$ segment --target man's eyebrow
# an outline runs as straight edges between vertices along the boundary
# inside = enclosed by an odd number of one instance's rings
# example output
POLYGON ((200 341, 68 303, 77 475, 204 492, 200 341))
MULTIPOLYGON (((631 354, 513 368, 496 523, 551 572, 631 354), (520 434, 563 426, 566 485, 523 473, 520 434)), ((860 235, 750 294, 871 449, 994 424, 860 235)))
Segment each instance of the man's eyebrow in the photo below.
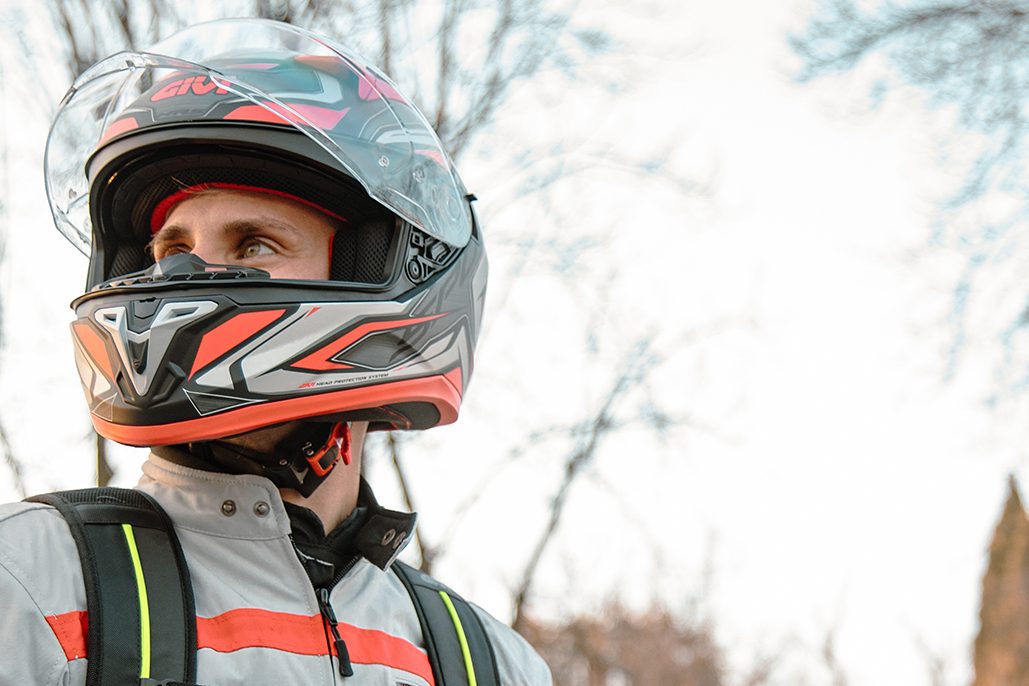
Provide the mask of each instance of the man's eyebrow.
MULTIPOLYGON (((253 217, 227 222, 220 227, 222 232, 244 235, 251 235, 267 228, 285 231, 294 235, 301 233, 300 229, 290 223, 271 217, 253 217)), ((154 233, 150 243, 180 240, 189 236, 191 232, 185 227, 178 224, 168 224, 154 233)))
POLYGON ((184 227, 174 224, 164 226, 153 234, 150 240, 145 247, 146 252, 152 257, 155 245, 174 242, 186 238, 189 232, 184 227))
POLYGON ((189 232, 186 228, 176 224, 164 226, 154 233, 150 242, 155 242, 159 239, 163 240, 175 240, 183 237, 189 232))
POLYGON ((223 224, 221 228, 225 232, 236 233, 246 235, 252 234, 268 228, 285 231, 292 234, 300 234, 301 230, 291 223, 287 222, 271 217, 257 216, 236 220, 223 224))

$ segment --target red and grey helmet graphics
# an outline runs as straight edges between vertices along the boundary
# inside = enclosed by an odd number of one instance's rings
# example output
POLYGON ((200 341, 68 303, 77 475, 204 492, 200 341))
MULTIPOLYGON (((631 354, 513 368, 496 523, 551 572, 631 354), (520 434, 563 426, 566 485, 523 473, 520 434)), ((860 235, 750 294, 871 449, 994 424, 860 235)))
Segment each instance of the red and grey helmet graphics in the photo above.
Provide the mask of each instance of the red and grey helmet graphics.
POLYGON ((234 20, 197 26, 157 46, 162 50, 107 59, 86 72, 66 98, 52 128, 47 154, 48 191, 58 226, 74 242, 88 241, 90 290, 72 303, 77 318, 72 326, 77 364, 95 427, 103 436, 131 445, 159 445, 216 439, 294 420, 372 422, 372 428, 423 429, 455 420, 472 371, 473 352, 480 327, 487 274, 485 253, 468 195, 423 116, 382 76, 344 50, 290 26, 258 20, 234 20), (274 279, 259 270, 205 263, 194 256, 175 255, 155 265, 146 248, 152 232, 177 198, 204 187, 256 189, 319 208, 341 224, 333 240, 329 282, 274 279), (68 150, 77 127, 82 133, 74 165, 59 156, 68 150), (200 61, 197 52, 215 52, 218 34, 234 48, 200 61), (270 47, 243 40, 242 35, 262 37, 270 47))
MULTIPOLYGON (((275 281, 259 270, 207 264, 193 255, 174 255, 146 271, 83 295, 73 303, 78 317, 72 325, 78 369, 97 431, 113 440, 132 445, 172 444, 224 437, 296 419, 371 420, 373 428, 421 429, 455 421, 470 374, 486 279, 486 262, 481 259, 463 260, 399 299, 340 300, 340 289, 325 282, 275 281)), ((476 240, 463 250, 482 251, 476 240)))

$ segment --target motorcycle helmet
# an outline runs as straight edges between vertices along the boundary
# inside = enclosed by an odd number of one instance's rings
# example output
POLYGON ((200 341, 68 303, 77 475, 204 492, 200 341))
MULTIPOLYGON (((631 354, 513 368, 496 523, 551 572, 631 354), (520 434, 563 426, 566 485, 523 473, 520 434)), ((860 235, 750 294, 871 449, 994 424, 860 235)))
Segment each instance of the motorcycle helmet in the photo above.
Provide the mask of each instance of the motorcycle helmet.
POLYGON ((289 465, 287 485, 332 468, 346 421, 369 421, 369 429, 424 429, 455 421, 472 369, 487 279, 486 255, 470 196, 427 120, 384 74, 345 47, 293 25, 258 19, 235 19, 196 24, 143 51, 118 53, 92 66, 77 79, 58 108, 46 146, 45 171, 48 197, 58 230, 89 257, 87 291, 72 302, 76 318, 72 325, 76 363, 95 429, 106 439, 137 446, 202 443, 290 422, 321 427, 316 441, 308 431, 290 440, 307 461, 289 465), (209 188, 268 193, 318 209, 340 225, 332 240, 329 280, 280 279, 248 266, 208 264, 195 255, 179 254, 154 262, 147 245, 178 202, 209 188))

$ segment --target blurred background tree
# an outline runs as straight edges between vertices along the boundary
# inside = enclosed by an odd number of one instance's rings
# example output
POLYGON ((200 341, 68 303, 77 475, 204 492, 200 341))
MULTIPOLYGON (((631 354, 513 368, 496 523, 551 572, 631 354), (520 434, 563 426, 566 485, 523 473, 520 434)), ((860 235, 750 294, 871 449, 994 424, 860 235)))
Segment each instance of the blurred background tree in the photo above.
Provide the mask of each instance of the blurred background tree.
POLYGON ((975 686, 1009 686, 1029 684, 1029 594, 1029 518, 1025 511, 1016 481, 1013 476, 1009 481, 1007 498, 990 545, 988 566, 982 583, 982 602, 980 610, 980 627, 974 646, 975 686))
POLYGON ((529 621, 522 624, 522 632, 540 651, 552 669, 555 686, 606 686, 617 683, 647 685, 674 684, 678 686, 723 686, 726 682, 723 650, 716 644, 712 627, 696 622, 687 622, 661 607, 635 613, 616 603, 610 605, 597 615, 580 616, 557 625, 545 625, 529 621))
POLYGON ((940 0, 864 3, 853 0, 822 0, 804 31, 793 35, 790 42, 803 64, 797 78, 802 82, 855 72, 870 80, 873 107, 898 91, 913 90, 950 122, 948 134, 941 136, 941 165, 954 172, 953 186, 940 193, 933 246, 965 255, 965 269, 955 287, 950 321, 953 331, 949 375, 956 374, 959 360, 973 340, 1000 341, 1000 348, 993 351, 995 381, 989 395, 991 402, 1023 394, 1029 386, 1029 282, 1023 276, 1029 268, 1029 175, 1025 163, 1029 141, 1029 4, 1016 0, 983 0, 955 2, 940 0))
MULTIPOLYGON (((872 105, 877 106, 899 91, 914 91, 950 122, 940 137, 942 163, 954 170, 954 185, 939 195, 930 250, 951 250, 963 255, 964 269, 954 288, 948 378, 955 377, 973 347, 990 356, 994 372, 986 393, 990 403, 1011 402, 1024 410, 1029 380, 1029 243, 1029 176, 1025 164, 1029 143, 1029 3, 1013 0, 883 2, 871 4, 847 0, 823 0, 804 31, 791 36, 791 44, 803 63, 798 79, 805 83, 835 75, 856 74, 872 80, 872 105)), ((975 686, 1029 683, 1029 634, 1025 631, 1029 599, 1029 525, 1014 477, 1010 477, 1007 500, 990 544, 988 565, 983 576, 979 631, 974 645, 975 686)), ((943 683, 939 673, 933 683, 943 683)))
MULTIPOLYGON (((3 259, 6 238, 9 228, 9 217, 6 199, 10 189, 7 182, 8 168, 8 160, 6 146, 0 146, 0 263, 3 259)), ((17 491, 23 495, 27 495, 21 473, 21 466, 13 452, 9 440, 4 418, 0 415, 0 451, 3 455, 3 462, 11 476, 17 491)), ((0 361, 2 361, 4 339, 3 332, 3 313, 2 298, 0 298, 0 361)), ((4 73, 0 68, 0 104, 7 100, 4 73)), ((6 129, 6 123, 0 109, 0 130, 6 129)))

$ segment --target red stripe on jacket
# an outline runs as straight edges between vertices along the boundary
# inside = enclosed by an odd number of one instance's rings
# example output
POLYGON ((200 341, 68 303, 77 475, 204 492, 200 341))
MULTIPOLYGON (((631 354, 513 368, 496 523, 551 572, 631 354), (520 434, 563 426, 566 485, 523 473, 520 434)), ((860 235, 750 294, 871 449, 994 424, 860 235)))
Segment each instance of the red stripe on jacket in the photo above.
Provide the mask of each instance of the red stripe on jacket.
POLYGON ((86 657, 86 638, 88 634, 88 617, 86 611, 75 611, 57 615, 46 616, 45 619, 55 634, 68 661, 86 657))
MULTIPOLYGON (((326 629, 321 615, 299 615, 252 608, 241 608, 208 618, 197 617, 197 647, 224 653, 250 648, 263 648, 304 655, 336 655, 335 647, 326 640, 326 629)), ((338 630, 348 649, 352 664, 377 664, 405 671, 419 676, 430 684, 435 684, 427 655, 411 642, 379 630, 365 629, 339 622, 338 630)), ((86 611, 75 611, 45 617, 58 640, 68 660, 86 657, 88 619, 86 611)))

